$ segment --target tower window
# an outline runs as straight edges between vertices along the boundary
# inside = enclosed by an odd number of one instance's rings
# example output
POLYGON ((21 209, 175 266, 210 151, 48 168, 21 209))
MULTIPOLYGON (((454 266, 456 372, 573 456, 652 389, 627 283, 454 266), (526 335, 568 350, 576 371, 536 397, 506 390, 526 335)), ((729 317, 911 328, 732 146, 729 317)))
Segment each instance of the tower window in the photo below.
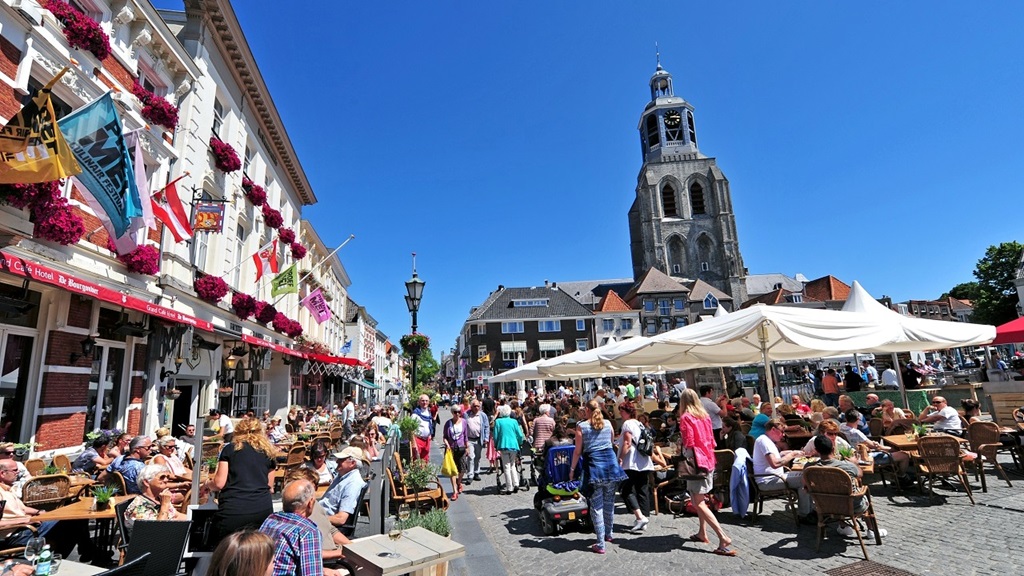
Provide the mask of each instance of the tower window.
POLYGON ((704 261, 706 262, 701 262, 701 271, 703 272, 707 272, 710 270, 710 266, 708 262, 704 261))
POLYGON ((687 110, 687 120, 689 132, 689 137, 691 144, 692 142, 695 147, 697 144, 695 133, 694 119, 691 112, 687 110))
POLYGON ((646 118, 646 127, 648 147, 652 148, 660 145, 660 136, 657 115, 652 113, 646 118))
POLYGON ((663 212, 664 216, 678 216, 675 194, 674 188, 670 185, 665 185, 662 190, 662 198, 663 212))
POLYGON ((696 215, 700 214, 701 215, 706 214, 706 207, 703 189, 700 184, 695 182, 690 186, 690 200, 693 214, 696 215))
POLYGON ((681 266, 678 264, 673 264, 672 266, 672 270, 673 274, 679 274, 681 271, 681 266))

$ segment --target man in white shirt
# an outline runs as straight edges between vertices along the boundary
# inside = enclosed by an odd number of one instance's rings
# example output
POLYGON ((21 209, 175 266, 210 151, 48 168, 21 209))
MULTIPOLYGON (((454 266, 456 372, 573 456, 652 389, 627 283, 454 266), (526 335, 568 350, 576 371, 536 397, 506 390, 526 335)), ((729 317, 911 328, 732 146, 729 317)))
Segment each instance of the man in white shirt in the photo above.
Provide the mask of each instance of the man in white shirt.
POLYGON ((886 389, 897 389, 899 388, 897 371, 890 365, 881 375, 882 387, 886 389))
POLYGON ((344 405, 341 418, 342 420, 344 440, 347 442, 353 433, 353 426, 355 418, 355 408, 351 395, 346 395, 344 401, 344 405))
POLYGON ((755 439, 753 461, 755 480, 761 490, 768 491, 780 491, 785 486, 798 491, 798 516, 805 517, 811 512, 811 499, 809 494, 803 486, 801 472, 787 472, 782 468, 804 453, 797 450, 787 450, 780 453, 776 444, 782 441, 785 428, 785 424, 781 420, 772 419, 766 426, 766 433, 755 439))
POLYGON ((936 430, 941 430, 962 431, 962 426, 959 415, 956 409, 949 406, 944 398, 940 396, 935 396, 932 400, 931 405, 925 408, 921 413, 919 418, 922 423, 933 423, 936 430))
POLYGON ((863 360, 861 364, 861 373, 867 381, 867 388, 872 390, 877 387, 879 375, 877 369, 867 360, 863 360))
POLYGON ((234 427, 231 418, 221 412, 216 407, 209 410, 207 418, 212 421, 210 423, 210 428, 214 431, 213 435, 204 437, 204 441, 221 441, 225 443, 231 442, 233 438, 234 427))

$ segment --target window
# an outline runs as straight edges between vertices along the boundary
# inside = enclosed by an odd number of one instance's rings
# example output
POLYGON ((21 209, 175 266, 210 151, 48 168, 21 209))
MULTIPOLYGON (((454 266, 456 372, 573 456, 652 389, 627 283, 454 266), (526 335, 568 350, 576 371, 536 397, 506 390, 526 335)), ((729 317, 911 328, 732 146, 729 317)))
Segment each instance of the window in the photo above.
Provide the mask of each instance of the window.
POLYGON ((716 309, 719 307, 719 303, 716 297, 712 294, 708 293, 704 299, 703 304, 704 309, 716 309))
MULTIPOLYGON (((71 113, 72 107, 59 98, 56 94, 51 93, 50 98, 54 111, 54 117, 58 120, 71 113)), ((28 85, 28 94, 21 98, 21 103, 23 106, 29 103, 44 86, 34 78, 30 78, 28 85)))
POLYGON ((695 182, 690 186, 690 201, 693 215, 701 215, 706 213, 704 193, 700 184, 695 182))
POLYGON ((685 317, 676 317, 675 322, 675 327, 678 328, 685 326, 688 324, 688 319, 685 317))
POLYGON ((563 354, 565 346, 563 340, 538 340, 538 348, 541 358, 552 358, 563 354))
POLYGON ((586 329, 586 324, 585 320, 577 320, 576 323, 576 330, 579 331, 585 331, 586 329))
POLYGON ((653 335, 657 333, 657 324, 656 319, 652 318, 648 318, 646 322, 646 331, 648 335, 653 335))
POLYGON ((644 312, 654 312, 655 307, 655 303, 653 299, 643 299, 644 312))
POLYGON ((668 316, 670 313, 670 299, 660 299, 658 303, 658 314, 661 316, 668 316))
POLYGON ((581 351, 586 351, 588 348, 588 340, 584 338, 585 339, 576 339, 576 350, 581 351))
POLYGON ((614 323, 615 325, 614 319, 602 319, 602 329, 605 331, 610 331, 614 330, 614 323))
POLYGON ((661 326, 661 330, 662 332, 670 330, 672 326, 672 318, 668 317, 662 317, 660 322, 661 326))
POLYGON ((518 322, 502 322, 502 334, 524 333, 524 323, 520 321, 518 322))
POLYGON ((794 293, 786 296, 786 300, 791 303, 802 303, 802 294, 798 293, 794 293))
POLYGON ((521 355, 525 360, 525 355, 527 350, 525 341, 513 341, 509 342, 501 342, 502 360, 505 361, 515 361, 521 355))
POLYGON ((487 354, 487 346, 485 345, 479 345, 478 348, 477 354, 477 358, 481 358, 487 354))
POLYGON ((223 139, 220 134, 224 119, 224 109, 222 104, 219 99, 215 99, 214 104, 214 115, 212 129, 213 135, 219 139, 223 139))
POLYGON ((675 298, 673 301, 673 306, 674 310, 679 311, 683 311, 685 308, 685 302, 683 298, 675 298))
POLYGON ((782 289, 782 283, 775 283, 772 288, 774 290, 778 290, 782 289))
POLYGON ((658 121, 657 115, 652 113, 647 117, 646 121, 647 143, 649 148, 653 148, 659 146, 660 140, 658 121))
POLYGON ((550 299, 514 299, 512 301, 513 307, 547 307, 550 299))
POLYGON ((623 318, 620 325, 622 330, 632 330, 633 326, 633 320, 630 318, 623 318))
POLYGON ((689 131, 689 137, 694 146, 696 146, 697 142, 695 134, 695 127, 693 115, 690 111, 687 111, 687 119, 689 131))
POLYGON ((478 325, 470 325, 469 335, 472 336, 478 335, 482 335, 486 334, 486 324, 482 324, 478 325))
POLYGON ((250 174, 250 170, 254 154, 251 148, 247 145, 244 150, 243 171, 244 174, 250 174))
POLYGON ((706 272, 710 270, 710 266, 708 262, 701 262, 701 270, 702 272, 706 272))
POLYGON ((898 312, 899 313, 903 315, 908 315, 908 309, 906 304, 897 304, 898 312))
POLYGON ((674 188, 670 185, 666 184, 662 190, 662 199, 663 215, 667 217, 672 216, 678 216, 675 194, 674 188))
POLYGON ((560 324, 560 320, 543 320, 538 322, 538 332, 556 332, 561 330, 560 324))
MULTIPOLYGON (((242 261, 247 233, 247 227, 243 222, 239 221, 236 226, 236 234, 235 245, 236 255, 240 262, 242 261)), ((236 287, 240 286, 242 266, 236 266, 232 273, 232 285, 236 287)))
POLYGON ((681 266, 678 264, 673 264, 672 266, 672 270, 673 274, 677 274, 681 273, 681 266))

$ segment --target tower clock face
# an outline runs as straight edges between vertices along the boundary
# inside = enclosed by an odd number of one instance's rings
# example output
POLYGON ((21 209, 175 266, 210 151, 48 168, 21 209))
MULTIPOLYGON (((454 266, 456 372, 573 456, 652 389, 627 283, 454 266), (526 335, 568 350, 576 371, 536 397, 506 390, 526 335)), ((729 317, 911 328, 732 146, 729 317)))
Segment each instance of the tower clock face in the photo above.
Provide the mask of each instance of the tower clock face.
POLYGON ((675 110, 671 110, 666 112, 664 117, 665 121, 665 125, 669 127, 674 128, 678 127, 681 123, 681 114, 675 110))

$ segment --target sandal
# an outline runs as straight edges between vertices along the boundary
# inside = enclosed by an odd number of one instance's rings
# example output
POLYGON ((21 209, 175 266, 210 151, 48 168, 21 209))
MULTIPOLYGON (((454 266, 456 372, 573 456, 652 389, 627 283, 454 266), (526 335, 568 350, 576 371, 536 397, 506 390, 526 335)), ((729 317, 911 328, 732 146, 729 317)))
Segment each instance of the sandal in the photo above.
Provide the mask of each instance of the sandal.
POLYGON ((717 547, 713 552, 714 554, 724 556, 729 556, 731 557, 739 555, 736 550, 729 547, 717 547))
POLYGON ((706 538, 702 538, 697 534, 693 534, 687 539, 692 542, 703 543, 709 543, 709 540, 706 538))
POLYGON ((456 501, 458 498, 458 493, 456 492, 451 496, 450 501, 456 501))

